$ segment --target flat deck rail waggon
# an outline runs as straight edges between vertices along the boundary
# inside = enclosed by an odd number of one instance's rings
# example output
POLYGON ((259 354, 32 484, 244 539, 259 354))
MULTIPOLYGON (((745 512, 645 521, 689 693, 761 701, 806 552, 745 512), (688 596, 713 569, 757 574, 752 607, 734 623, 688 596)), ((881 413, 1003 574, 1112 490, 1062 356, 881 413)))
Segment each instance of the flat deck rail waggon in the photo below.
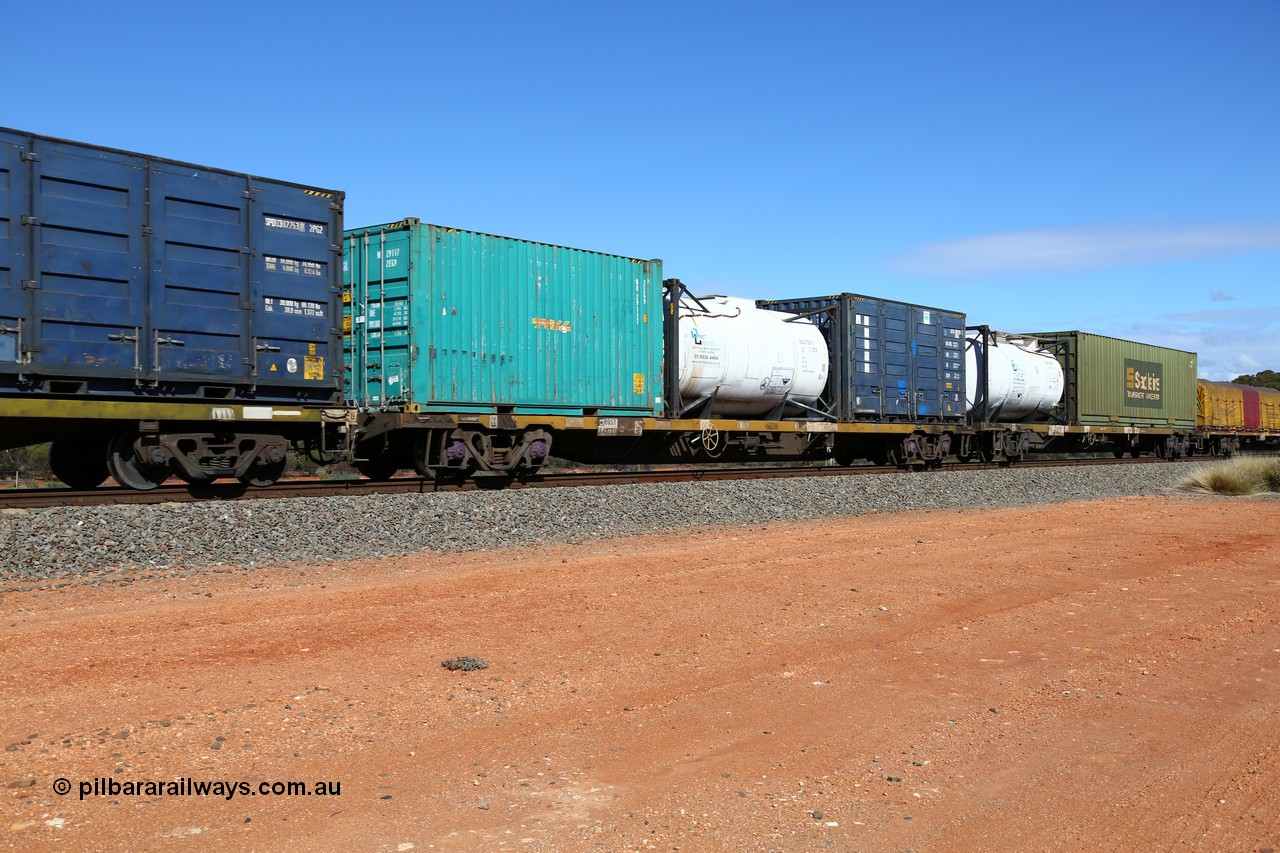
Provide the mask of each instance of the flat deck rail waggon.
POLYGON ((342 404, 340 241, 343 193, 19 131, 0 129, 0 411, 3 448, 51 441, 51 464, 59 480, 84 489, 111 477, 123 485, 147 490, 174 473, 194 484, 228 476, 262 486, 281 476, 290 444, 319 453, 345 445, 350 419, 342 404))

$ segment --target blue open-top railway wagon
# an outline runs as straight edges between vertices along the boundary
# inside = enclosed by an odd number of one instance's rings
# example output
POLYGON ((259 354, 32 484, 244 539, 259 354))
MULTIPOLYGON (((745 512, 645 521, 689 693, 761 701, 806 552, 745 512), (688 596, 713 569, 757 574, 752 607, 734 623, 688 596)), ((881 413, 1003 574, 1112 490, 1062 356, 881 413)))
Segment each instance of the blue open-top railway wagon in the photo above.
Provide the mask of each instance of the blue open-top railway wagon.
POLYGON ((172 474, 196 484, 227 476, 264 486, 282 475, 290 443, 319 453, 340 448, 347 439, 349 416, 342 406, 340 237, 343 193, 0 128, 0 447, 9 448, 50 441, 53 472, 68 485, 91 488, 111 476, 124 486, 148 490, 172 474))

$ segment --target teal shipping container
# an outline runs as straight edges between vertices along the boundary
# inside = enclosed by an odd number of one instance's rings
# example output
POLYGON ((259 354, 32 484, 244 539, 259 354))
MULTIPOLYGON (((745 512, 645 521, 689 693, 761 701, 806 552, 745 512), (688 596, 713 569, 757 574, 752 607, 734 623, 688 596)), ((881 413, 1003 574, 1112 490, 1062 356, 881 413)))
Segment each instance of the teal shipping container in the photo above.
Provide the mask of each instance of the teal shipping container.
POLYGON ((344 331, 348 399, 365 410, 463 413, 639 416, 660 414, 664 391, 662 261, 638 259, 425 224, 412 217, 392 224, 348 230, 344 238, 344 331))

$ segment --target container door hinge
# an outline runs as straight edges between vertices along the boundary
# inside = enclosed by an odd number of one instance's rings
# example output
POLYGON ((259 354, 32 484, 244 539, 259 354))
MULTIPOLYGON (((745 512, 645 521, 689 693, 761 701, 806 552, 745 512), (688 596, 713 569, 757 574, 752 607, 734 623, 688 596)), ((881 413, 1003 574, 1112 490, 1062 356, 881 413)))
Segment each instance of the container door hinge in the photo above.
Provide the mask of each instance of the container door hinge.
POLYGON ((147 225, 143 225, 141 228, 141 234, 144 236, 152 236, 154 232, 151 226, 147 225))
POLYGON ((38 153, 34 151, 23 151, 21 154, 21 160, 26 161, 37 161, 41 158, 38 153))
POLYGON ((20 220, 22 225, 39 225, 40 223, 38 218, 33 215, 22 215, 20 220))
POLYGON ((24 280, 20 283, 23 290, 31 290, 40 289, 40 284, 38 280, 24 280))

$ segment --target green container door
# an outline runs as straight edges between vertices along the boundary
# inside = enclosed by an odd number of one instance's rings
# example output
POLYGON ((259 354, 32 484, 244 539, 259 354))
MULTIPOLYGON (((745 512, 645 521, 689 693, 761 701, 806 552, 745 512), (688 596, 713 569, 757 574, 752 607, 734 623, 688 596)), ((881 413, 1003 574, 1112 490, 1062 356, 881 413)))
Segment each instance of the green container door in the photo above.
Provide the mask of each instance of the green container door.
POLYGON ((1032 332, 1044 347, 1053 341, 1062 341, 1059 356, 1066 372, 1070 413, 1073 423, 1094 426, 1127 425, 1190 429, 1196 426, 1197 396, 1197 354, 1189 352, 1083 332, 1032 332))
POLYGON ((348 231, 344 243, 350 398, 360 407, 468 413, 658 415, 662 393, 662 263, 422 224, 412 219, 390 225, 348 231))

